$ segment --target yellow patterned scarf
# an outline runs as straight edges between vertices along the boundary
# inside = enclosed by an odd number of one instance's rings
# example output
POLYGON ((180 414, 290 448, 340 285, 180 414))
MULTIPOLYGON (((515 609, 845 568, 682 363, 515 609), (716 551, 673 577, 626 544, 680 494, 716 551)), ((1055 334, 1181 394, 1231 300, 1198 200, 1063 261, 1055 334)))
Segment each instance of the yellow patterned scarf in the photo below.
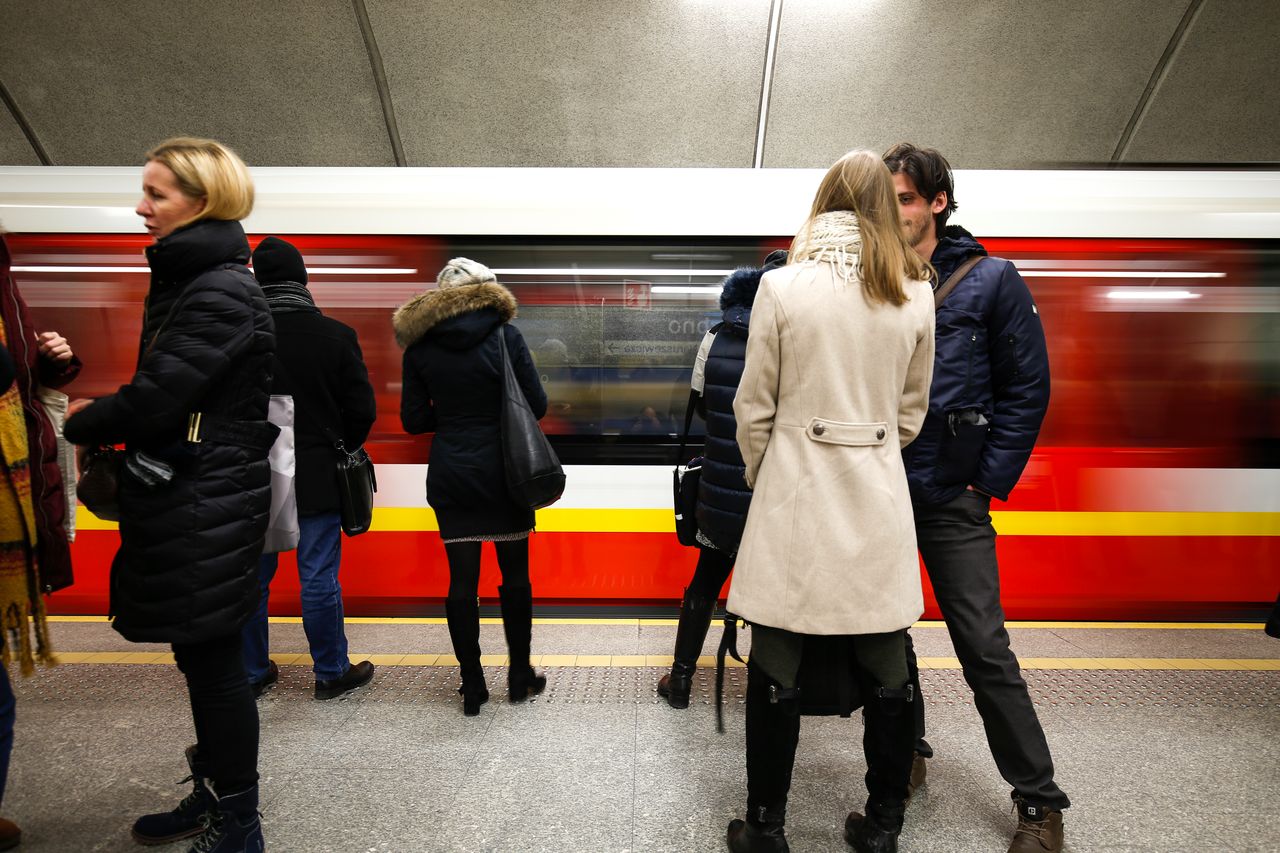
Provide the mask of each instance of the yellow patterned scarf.
MULTIPOLYGON (((16 654, 23 676, 32 675, 36 661, 50 667, 57 663, 48 641, 46 614, 41 596, 36 551, 37 529, 35 521, 27 432, 20 392, 15 381, 0 397, 0 467, 3 471, 3 480, 0 484, 0 658, 6 668, 16 654), (31 626, 34 626, 35 643, 33 651, 31 626)), ((0 320, 0 346, 7 346, 7 334, 0 320)))

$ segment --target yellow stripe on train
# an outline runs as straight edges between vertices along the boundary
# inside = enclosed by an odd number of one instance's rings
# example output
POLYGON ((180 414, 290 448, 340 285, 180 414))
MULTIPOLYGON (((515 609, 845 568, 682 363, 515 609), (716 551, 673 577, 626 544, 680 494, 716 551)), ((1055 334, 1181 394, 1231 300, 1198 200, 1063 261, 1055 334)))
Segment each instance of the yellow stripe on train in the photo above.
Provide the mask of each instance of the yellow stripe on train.
MULTIPOLYGON (((1004 536, 1174 536, 1207 537, 1238 536, 1261 537, 1280 536, 1280 513, 1264 512, 1066 512, 996 511, 991 514, 997 531, 1004 536)), ((674 533, 673 511, 664 509, 583 509, 551 507, 537 512, 537 529, 544 532, 613 533, 674 533)), ((433 531, 438 529, 434 513, 430 508, 375 507, 373 531, 394 532, 433 531)), ((118 524, 97 519, 82 506, 77 506, 76 524, 79 530, 115 530, 118 524)))

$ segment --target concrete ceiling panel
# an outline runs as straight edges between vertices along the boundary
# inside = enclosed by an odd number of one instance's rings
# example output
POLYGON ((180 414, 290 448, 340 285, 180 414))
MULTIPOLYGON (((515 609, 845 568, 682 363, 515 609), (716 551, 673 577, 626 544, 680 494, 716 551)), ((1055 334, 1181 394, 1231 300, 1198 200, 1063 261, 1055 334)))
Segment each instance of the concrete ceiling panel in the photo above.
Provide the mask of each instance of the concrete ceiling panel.
POLYGON ((357 20, 349 0, 278 0, 269 4, 243 0, 177 4, 160 0, 134 0, 128 3, 89 3, 76 0, 5 0, 0 39, 0 74, 57 165, 117 165, 138 163, 146 149, 170 135, 212 136, 236 148, 250 165, 395 165, 380 105, 357 20))
POLYGON ((384 61, 409 166, 699 166, 740 167, 752 165, 770 6, 768 0, 644 0, 544 0, 463 5, 437 0, 368 0, 369 13, 384 61))
POLYGON ((1126 161, 1165 162, 1223 162, 1280 161, 1280 64, 1280 4, 1272 0, 1206 0, 1149 104, 1147 112, 1136 129, 1125 156, 1126 161))
POLYGON ((37 155, 7 108, 0 102, 0 165, 40 165, 37 155))
POLYGON ((764 162, 766 167, 823 167, 850 149, 864 147, 879 151, 903 139, 942 150, 955 168, 1007 168, 1066 163, 1109 161, 1157 62, 1179 22, 1188 0, 1076 0, 1070 3, 1017 0, 903 0, 848 3, 831 0, 787 0, 783 8, 764 162))

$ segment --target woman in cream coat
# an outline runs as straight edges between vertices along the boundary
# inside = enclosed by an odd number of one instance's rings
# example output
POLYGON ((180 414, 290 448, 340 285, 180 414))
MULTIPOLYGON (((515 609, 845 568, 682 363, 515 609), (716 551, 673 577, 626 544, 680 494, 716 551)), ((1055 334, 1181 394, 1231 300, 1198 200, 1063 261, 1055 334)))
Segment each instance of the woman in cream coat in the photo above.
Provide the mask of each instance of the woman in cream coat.
POLYGON ((916 435, 926 414, 934 351, 934 304, 924 265, 902 236, 892 178, 877 155, 860 150, 842 157, 824 177, 808 220, 793 243, 790 264, 764 275, 754 304, 744 372, 734 405, 747 481, 754 491, 727 608, 754 625, 747 703, 748 817, 730 824, 728 842, 732 851, 785 851, 785 806, 800 724, 796 681, 807 635, 849 635, 865 702, 869 795, 866 818, 855 812, 846 820, 846 837, 856 850, 897 850, 915 738, 903 632, 924 612, 913 519, 901 451, 916 435))

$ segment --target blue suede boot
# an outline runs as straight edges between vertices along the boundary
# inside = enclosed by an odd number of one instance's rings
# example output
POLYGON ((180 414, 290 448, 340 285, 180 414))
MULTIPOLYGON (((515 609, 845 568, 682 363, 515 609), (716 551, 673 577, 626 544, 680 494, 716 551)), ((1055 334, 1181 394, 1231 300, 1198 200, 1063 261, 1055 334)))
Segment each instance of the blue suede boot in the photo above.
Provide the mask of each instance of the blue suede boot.
POLYGON ((208 784, 206 767, 199 757, 197 747, 193 745, 186 749, 186 758, 192 773, 178 784, 193 782, 193 790, 172 811, 145 815, 135 821, 131 833, 134 840, 143 845, 161 845, 199 834, 204 830, 203 817, 216 811, 217 802, 208 784))
POLYGON ((195 841, 187 853, 263 853, 265 846, 258 810, 258 786, 256 785, 242 791, 218 798, 217 810, 206 822, 205 830, 195 841))

